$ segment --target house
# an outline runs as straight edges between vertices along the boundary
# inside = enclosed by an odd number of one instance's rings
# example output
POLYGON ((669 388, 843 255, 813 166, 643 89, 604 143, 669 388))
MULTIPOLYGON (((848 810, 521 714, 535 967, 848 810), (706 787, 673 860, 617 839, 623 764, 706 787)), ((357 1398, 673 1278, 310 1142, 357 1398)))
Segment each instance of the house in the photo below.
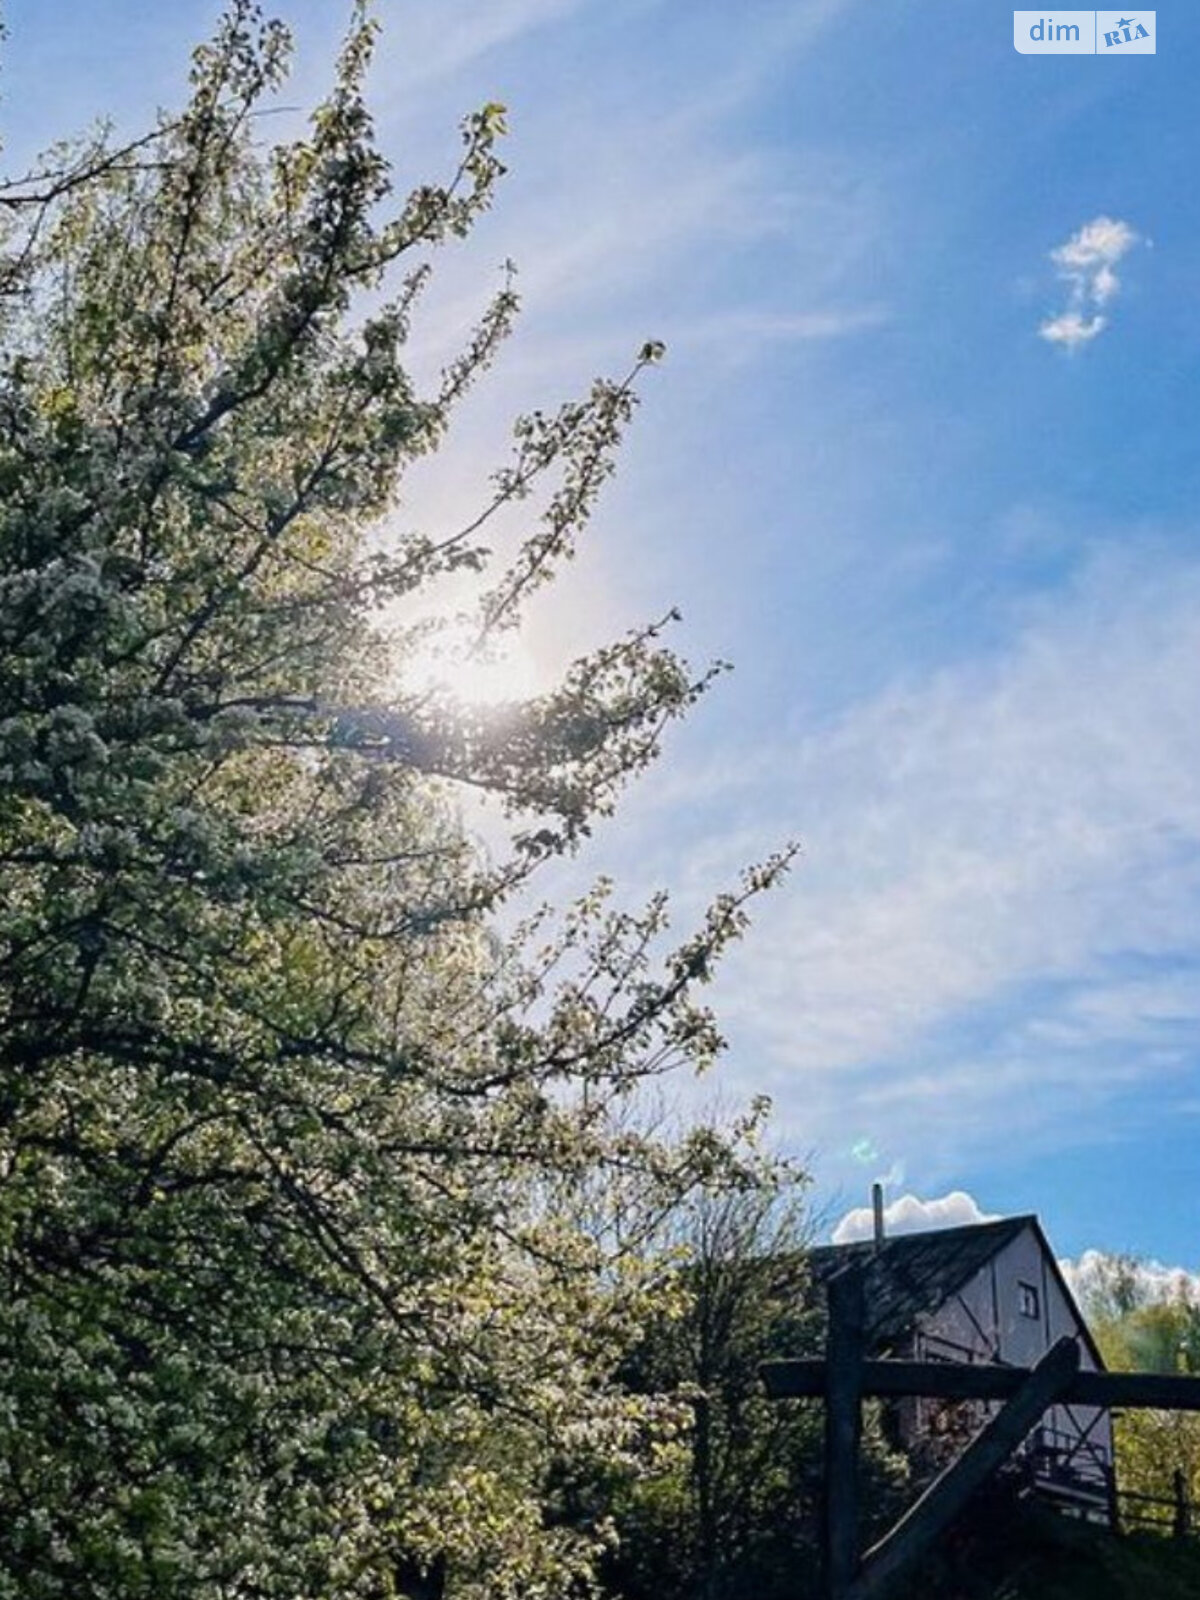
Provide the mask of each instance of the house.
MULTIPOLYGON (((814 1249, 809 1257, 814 1277, 819 1284, 853 1261, 863 1271, 869 1354, 874 1357, 1031 1367, 1063 1334, 1077 1338, 1083 1370, 1104 1370, 1104 1362, 1065 1281, 1036 1216, 1029 1215, 942 1230, 884 1237, 881 1205, 876 1205, 876 1237, 869 1241, 814 1249)), ((1107 1410, 1060 1404, 1048 1411, 1022 1448, 1021 1461, 1038 1493, 1087 1518, 1108 1521, 1113 1479, 1112 1417, 1107 1410)), ((922 1469, 938 1469, 956 1454, 978 1428, 989 1409, 985 1404, 914 1398, 896 1403, 893 1420, 897 1441, 922 1469)))

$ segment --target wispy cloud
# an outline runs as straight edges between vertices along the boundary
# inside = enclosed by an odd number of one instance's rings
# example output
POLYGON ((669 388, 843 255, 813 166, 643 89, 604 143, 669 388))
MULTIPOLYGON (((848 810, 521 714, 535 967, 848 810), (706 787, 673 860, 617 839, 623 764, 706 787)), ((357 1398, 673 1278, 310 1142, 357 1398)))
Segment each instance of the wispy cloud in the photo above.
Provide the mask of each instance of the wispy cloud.
POLYGON ((1112 1100, 1145 1081, 1187 1096, 1191 1038, 1200 1020, 1200 748, 1194 736, 1200 717, 1200 568, 1110 553, 1043 609, 1032 610, 1006 650, 888 690, 820 729, 740 767, 688 774, 693 792, 725 793, 736 815, 737 787, 777 795, 775 816, 721 839, 730 855, 752 856, 769 833, 801 832, 806 856, 787 890, 763 910, 754 935, 723 983, 722 1011, 749 1079, 774 1095, 782 1122, 799 1142, 847 1153, 860 1142, 905 1155, 911 1169, 930 1175, 992 1148, 1001 1121, 1008 1138, 1105 1136, 1112 1100))
MULTIPOLYGON (((450 23, 431 0, 415 0, 384 34, 376 67, 382 131, 406 170, 445 161, 445 149, 428 150, 431 127, 452 130, 457 111, 495 97, 509 103, 512 133, 501 154, 511 167, 495 211, 482 221, 468 248, 442 253, 408 356, 427 383, 461 346, 505 258, 516 260, 523 312, 495 383, 483 383, 463 407, 447 449, 420 466, 407 483, 404 525, 442 526, 468 520, 490 469, 506 453, 511 415, 585 389, 597 372, 620 373, 645 338, 664 338, 672 362, 691 362, 686 380, 698 388, 726 386, 729 366, 761 362, 876 329, 888 316, 870 269, 887 202, 883 185, 849 159, 815 148, 780 149, 742 116, 768 79, 797 67, 822 32, 862 0, 800 0, 768 10, 753 28, 684 25, 669 9, 630 0, 606 8, 591 0, 510 0, 493 7, 471 1, 450 23), (660 35, 666 24, 678 29, 677 48, 666 48, 660 35)), ((592 568, 586 588, 556 585, 546 629, 578 648, 642 618, 624 613, 614 624, 607 573, 592 568)))
POLYGON ((773 311, 761 308, 733 309, 675 327, 668 321, 663 331, 670 347, 690 347, 713 346, 730 355, 741 353, 760 356, 764 345, 784 346, 789 344, 831 340, 878 329, 889 321, 888 311, 878 304, 859 307, 840 307, 795 311, 773 311))
POLYGON ((403 53, 389 68, 393 81, 408 90, 455 74, 502 46, 562 20, 580 7, 584 0, 457 0, 455 6, 442 8, 417 4, 407 7, 397 30, 403 32, 403 53))
MULTIPOLYGON (((885 1233, 896 1235, 976 1224, 995 1220, 994 1214, 984 1212, 974 1197, 960 1190, 926 1200, 910 1193, 899 1197, 884 1208, 885 1233)), ((840 1244, 869 1239, 873 1236, 873 1211, 865 1207, 851 1210, 839 1221, 832 1233, 832 1242, 840 1244)))
POLYGON ((488 98, 508 103, 512 133, 501 154, 512 169, 499 204, 463 261, 440 260, 439 321, 449 329, 466 326, 480 295, 478 246, 487 248, 489 263, 512 257, 525 310, 521 335, 505 366, 511 394, 515 358, 567 382, 621 359, 650 334, 680 345, 694 334, 707 359, 731 347, 828 339, 875 323, 883 316, 874 302, 856 304, 855 269, 868 259, 882 220, 880 191, 857 166, 812 149, 781 150, 744 124, 743 112, 770 79, 797 65, 822 33, 862 0, 804 0, 769 10, 750 28, 732 30, 707 24, 678 34, 665 9, 636 0, 604 8, 589 0, 472 0, 447 21, 444 7, 414 0, 381 47, 377 86, 388 107, 380 122, 389 143, 410 161, 423 156, 430 126, 488 98))
POLYGON ((1038 330, 1042 339, 1074 350, 1097 337, 1109 323, 1103 309, 1115 297, 1120 285, 1115 267, 1139 241, 1139 236, 1129 224, 1101 215, 1082 227, 1063 245, 1052 251, 1050 258, 1068 287, 1068 303, 1062 312, 1044 321, 1038 330))

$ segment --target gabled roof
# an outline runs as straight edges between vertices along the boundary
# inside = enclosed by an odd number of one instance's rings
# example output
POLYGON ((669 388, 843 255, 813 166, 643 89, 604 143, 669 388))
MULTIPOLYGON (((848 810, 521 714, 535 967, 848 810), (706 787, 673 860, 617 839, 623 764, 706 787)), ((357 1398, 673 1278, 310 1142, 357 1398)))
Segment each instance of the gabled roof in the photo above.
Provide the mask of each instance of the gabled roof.
POLYGON ((852 1262, 863 1269, 869 1343, 876 1347, 888 1347, 910 1330, 918 1316, 935 1310, 969 1281, 989 1260, 1031 1225, 1052 1260, 1036 1217, 1027 1215, 942 1230, 885 1237, 878 1246, 872 1241, 814 1248, 808 1254, 813 1278, 820 1284, 852 1262))

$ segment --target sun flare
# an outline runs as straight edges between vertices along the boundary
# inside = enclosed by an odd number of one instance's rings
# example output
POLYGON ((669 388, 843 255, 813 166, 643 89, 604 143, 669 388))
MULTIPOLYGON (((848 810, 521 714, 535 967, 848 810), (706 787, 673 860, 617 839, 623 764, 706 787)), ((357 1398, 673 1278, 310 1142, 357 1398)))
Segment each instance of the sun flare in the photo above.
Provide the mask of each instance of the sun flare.
POLYGON ((529 645, 514 633, 480 648, 475 631, 462 619, 439 626, 417 642, 405 658, 403 668, 404 684, 418 693, 444 695, 461 703, 488 706, 531 698, 550 686, 529 645))

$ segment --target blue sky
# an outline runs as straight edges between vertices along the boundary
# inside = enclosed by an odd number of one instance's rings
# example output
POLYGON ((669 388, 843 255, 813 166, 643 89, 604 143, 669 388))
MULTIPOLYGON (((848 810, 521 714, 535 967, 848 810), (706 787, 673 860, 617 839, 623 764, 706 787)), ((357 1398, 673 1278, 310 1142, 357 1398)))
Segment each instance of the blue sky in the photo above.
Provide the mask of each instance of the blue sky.
MULTIPOLYGON (((730 1041, 722 1092, 772 1094, 780 1140, 810 1157, 831 1216, 886 1176, 891 1198, 965 1192, 986 1212, 1037 1210, 1064 1255, 1103 1245, 1200 1270, 1200 459, 1197 452, 1200 245, 1193 134, 1200 23, 1192 8, 1158 9, 1159 54, 1123 60, 1016 55, 1010 10, 979 0, 884 6, 879 0, 385 0, 377 85, 381 131, 404 179, 446 167, 460 114, 494 98, 510 106, 509 176, 494 214, 443 270, 431 337, 450 336, 482 301, 506 255, 516 259, 527 313, 495 378, 464 414, 458 444, 416 484, 404 517, 437 520, 468 504, 515 408, 562 399, 657 335, 669 344, 584 555, 531 618, 524 650, 544 674, 576 646, 679 604, 684 651, 736 663, 597 844, 587 866, 613 868, 633 893, 670 884, 683 917, 742 862, 794 835, 806 853, 714 991, 730 1041), (1038 332, 1072 311, 1104 326, 1066 345, 1038 332)), ((188 45, 210 25, 209 5, 10 0, 0 91, 10 158, 106 110, 135 130, 155 104, 177 99, 188 45)), ((303 43, 292 103, 314 92, 343 8, 310 0, 285 9, 303 43)))

